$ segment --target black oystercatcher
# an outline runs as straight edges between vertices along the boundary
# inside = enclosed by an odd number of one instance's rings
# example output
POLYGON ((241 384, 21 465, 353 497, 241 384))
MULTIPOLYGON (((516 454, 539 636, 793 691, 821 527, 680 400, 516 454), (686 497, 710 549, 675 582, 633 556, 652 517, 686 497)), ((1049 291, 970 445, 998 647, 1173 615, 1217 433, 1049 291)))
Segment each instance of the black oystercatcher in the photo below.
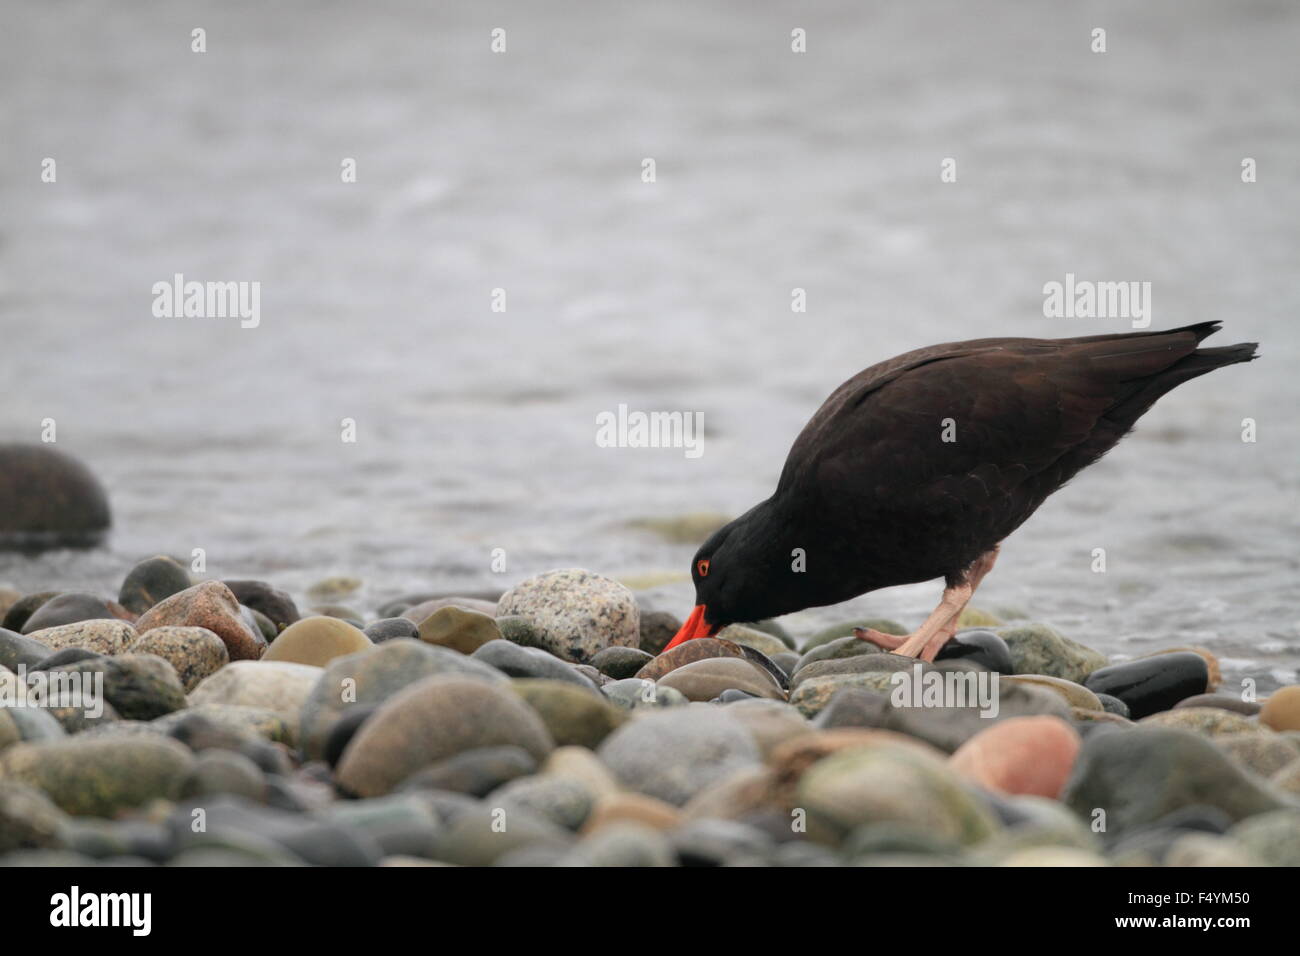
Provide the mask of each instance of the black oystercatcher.
POLYGON ((870 367, 841 385, 810 420, 792 447, 773 495, 713 534, 697 553, 692 566, 697 605, 666 650, 690 639, 709 636, 730 623, 752 621, 842 601, 876 589, 944 577, 946 585, 941 602, 920 628, 906 638, 862 629, 856 635, 902 655, 931 660, 955 631, 958 617, 995 561, 1000 543, 1076 473, 1109 451, 1157 399, 1183 382, 1218 368, 1255 359, 1256 342, 1198 350, 1197 343, 1220 328, 1216 321, 1166 331, 1113 334, 1064 339, 990 338, 925 347, 870 367))

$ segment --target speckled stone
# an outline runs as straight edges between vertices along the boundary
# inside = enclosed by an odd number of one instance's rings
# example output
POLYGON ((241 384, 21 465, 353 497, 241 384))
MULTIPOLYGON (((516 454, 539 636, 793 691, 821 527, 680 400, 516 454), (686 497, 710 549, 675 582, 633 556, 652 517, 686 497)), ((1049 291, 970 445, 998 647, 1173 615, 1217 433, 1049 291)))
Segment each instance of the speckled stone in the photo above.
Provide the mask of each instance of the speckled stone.
POLYGON ((607 648, 601 651, 592 658, 591 664, 601 672, 615 680, 619 680, 635 676, 641 668, 648 664, 654 658, 650 654, 637 648, 617 646, 607 648))
POLYGON ((140 617, 135 628, 141 635, 159 626, 193 626, 207 628, 223 640, 232 661, 256 660, 266 651, 265 639, 244 620, 237 599, 227 586, 218 581, 206 581, 164 599, 140 617))
POLYGON ((1232 734, 1267 732, 1259 723, 1244 716, 1216 707, 1187 707, 1158 713, 1147 717, 1138 722, 1140 726, 1168 727, 1185 729, 1210 737, 1232 734))
POLYGON ((97 619, 59 626, 33 632, 28 636, 54 650, 75 647, 85 648, 101 654, 111 655, 123 652, 133 643, 137 635, 136 629, 126 622, 113 619, 97 619))
POLYGON ((164 626, 155 628, 138 637, 127 649, 128 654, 151 654, 163 658, 173 666, 185 692, 190 692, 205 678, 230 662, 226 646, 217 635, 205 628, 164 626))
POLYGON ((1106 665, 1107 659, 1100 653, 1060 634, 1043 624, 1026 623, 1000 628, 996 632, 1007 645, 1017 674, 1040 674, 1062 678, 1082 684, 1091 672, 1106 665))
POLYGON ((631 591, 617 582, 583 569, 566 569, 547 572, 524 581, 504 593, 496 609, 500 616, 517 615, 529 618, 537 629, 545 648, 563 659, 585 664, 601 650, 610 646, 637 647, 640 642, 639 610, 631 591))

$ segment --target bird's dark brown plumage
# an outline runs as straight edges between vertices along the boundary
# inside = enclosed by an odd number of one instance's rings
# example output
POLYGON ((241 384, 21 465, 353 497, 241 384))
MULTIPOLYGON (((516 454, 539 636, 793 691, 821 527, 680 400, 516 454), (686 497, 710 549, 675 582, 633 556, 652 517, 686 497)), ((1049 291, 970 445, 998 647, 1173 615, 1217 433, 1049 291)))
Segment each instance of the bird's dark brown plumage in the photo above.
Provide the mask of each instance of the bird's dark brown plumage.
POLYGON ((1111 449, 1160 396, 1194 376, 1255 357, 1254 343, 1198 350, 1198 343, 1220 327, 1215 321, 1167 331, 1103 335, 1065 339, 993 338, 931 346, 873 365, 841 385, 815 414, 794 443, 773 496, 714 534, 698 552, 692 566, 698 602, 711 629, 845 600, 874 589, 944 577, 950 585, 959 582, 967 567, 1022 524, 1050 494, 1111 449), (805 570, 796 571, 800 548, 805 570))

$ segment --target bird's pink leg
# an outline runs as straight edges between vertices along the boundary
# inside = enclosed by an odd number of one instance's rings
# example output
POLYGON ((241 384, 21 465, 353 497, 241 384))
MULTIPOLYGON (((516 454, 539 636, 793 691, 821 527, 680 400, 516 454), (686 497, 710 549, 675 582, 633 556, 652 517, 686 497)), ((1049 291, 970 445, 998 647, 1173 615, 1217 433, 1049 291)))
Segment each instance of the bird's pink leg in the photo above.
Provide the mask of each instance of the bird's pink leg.
POLYGON ((961 584, 945 588, 940 603, 918 630, 907 636, 887 634, 873 629, 855 628, 854 635, 900 655, 932 661, 945 643, 955 635, 959 618, 979 585, 995 564, 1000 546, 995 546, 970 565, 961 584))

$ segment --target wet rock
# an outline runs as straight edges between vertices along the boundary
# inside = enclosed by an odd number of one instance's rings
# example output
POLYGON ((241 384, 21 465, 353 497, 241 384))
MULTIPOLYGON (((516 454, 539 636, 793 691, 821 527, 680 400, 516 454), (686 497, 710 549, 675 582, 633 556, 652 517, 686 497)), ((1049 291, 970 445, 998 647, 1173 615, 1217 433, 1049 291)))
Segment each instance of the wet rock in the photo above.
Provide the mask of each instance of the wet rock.
POLYGON ((572 683, 541 679, 515 679, 510 685, 542 720, 557 746, 575 745, 594 749, 610 734, 627 721, 627 712, 611 703, 600 693, 582 688, 572 683))
POLYGON ((961 630, 941 648, 935 661, 961 659, 1002 674, 1013 674, 1015 666, 1009 647, 997 633, 984 627, 961 630))
POLYGON ((418 627, 409 619, 398 617, 393 617, 371 622, 363 630, 373 643, 378 644, 391 639, 400 638, 418 639, 419 635, 418 627))
POLYGON ((544 646, 558 657, 578 663, 585 663, 607 646, 637 647, 640 641, 639 610, 631 591, 617 582, 582 569, 568 569, 548 572, 520 583, 505 593, 498 604, 497 611, 500 615, 520 615, 528 618, 538 630, 544 646))
POLYGON ((659 680, 659 688, 668 687, 679 691, 690 701, 710 701, 726 690, 736 689, 754 697, 784 700, 785 694, 765 670, 744 658, 722 657, 695 661, 674 669, 659 680))
POLYGON ((265 662, 280 661, 323 667, 335 658, 363 651, 373 646, 369 638, 359 629, 343 620, 325 616, 314 616, 299 620, 285 629, 274 641, 262 657, 265 662))
POLYGON ((89 620, 104 619, 114 620, 119 619, 117 615, 113 614, 106 602, 96 595, 88 592, 64 592, 53 597, 44 603, 27 619, 22 628, 23 634, 30 634, 36 631, 89 620))
POLYGON ((331 727, 350 707, 381 704, 412 683, 436 674, 455 674, 489 682, 505 683, 506 677, 488 665, 448 649, 405 638, 395 638, 362 652, 332 659, 303 704, 301 714, 301 745, 308 758, 319 759, 331 727))
POLYGON ((155 798, 175 799, 194 759, 182 744, 159 736, 151 735, 134 737, 108 737, 84 740, 74 737, 48 742, 15 744, 0 753, 0 778, 26 783, 42 791, 59 807, 69 814, 111 817, 123 809, 139 806, 155 798))
POLYGON ((537 768, 537 759, 520 746, 508 745, 476 748, 457 754, 418 771, 405 779, 398 789, 402 791, 443 791, 481 798, 511 780, 533 774, 537 768))
POLYGON ((20 664, 30 669, 50 655, 52 650, 49 646, 37 640, 11 631, 0 629, 0 666, 16 672, 20 664))
POLYGON ((111 655, 123 652, 135 640, 137 632, 129 623, 114 619, 97 619, 58 626, 33 632, 28 636, 55 651, 73 647, 88 649, 104 655, 111 655))
POLYGON ((1049 627, 1040 624, 1026 623, 1001 628, 996 633, 1006 643, 1011 655, 1015 674, 1039 674, 1058 677, 1086 685, 1086 678, 1092 672, 1106 665, 1106 657, 1096 651, 1061 635, 1049 627))
POLYGON ((144 613, 161 601, 192 586, 192 582, 188 570, 174 559, 163 554, 140 562, 128 572, 119 591, 118 603, 137 616, 144 613))
POLYGON ((1027 683, 1042 687, 1059 694, 1070 706, 1092 711, 1103 711, 1103 705, 1096 695, 1085 687, 1074 682, 1045 675, 1020 674, 1022 675, 1008 675, 1002 679, 1014 683, 1027 683))
POLYGON ((1108 834, 1118 835, 1147 826, 1180 809, 1192 807, 1213 807, 1235 820, 1280 808, 1284 799, 1265 782, 1243 770, 1208 741, 1188 731, 1150 725, 1145 722, 1129 730, 1087 736, 1062 800, 1084 819, 1092 819, 1095 809, 1105 811, 1108 834))
POLYGON ((134 640, 125 651, 129 654, 151 654, 168 661, 175 670, 184 690, 189 693, 204 679, 226 665, 230 660, 225 643, 214 633, 205 628, 161 626, 152 629, 134 640))
POLYGON ((1201 656, 1206 663, 1207 669, 1207 685, 1203 692, 1213 693, 1218 689, 1221 681, 1221 668, 1217 657, 1210 651, 1203 647, 1190 645, 1163 649, 1146 655, 1142 659, 1155 658, 1170 654, 1185 653, 1193 653, 1201 656))
POLYGON ((853 829, 867 823, 891 822, 923 829, 965 846, 987 839, 999 826, 995 817, 942 759, 913 746, 884 741, 843 749, 815 763, 798 779, 796 805, 807 810, 809 836, 821 843, 836 845, 853 829))
POLYGON ((484 645, 473 653, 472 658, 510 677, 547 679, 569 682, 590 690, 597 690, 596 684, 564 661, 548 652, 537 648, 524 647, 499 638, 484 645))
POLYGON ((361 796, 378 796, 387 793, 413 773, 463 751, 482 747, 518 745, 540 760, 555 746, 539 716, 509 689, 470 678, 433 675, 411 685, 386 701, 351 741, 338 766, 337 779, 342 787, 361 796))
POLYGON ((660 654, 681 628, 683 621, 670 613, 663 611, 643 611, 640 616, 638 648, 652 655, 660 654))
POLYGON ((1277 731, 1300 730, 1300 685, 1291 685, 1277 690, 1265 700, 1259 718, 1261 723, 1277 731))
POLYGON ((501 634, 494 618, 486 614, 453 606, 447 606, 437 610, 423 619, 419 625, 418 631, 420 639, 427 643, 447 647, 469 656, 489 642, 501 639, 501 634))
POLYGON ((272 711, 281 717, 287 726, 293 739, 297 740, 300 712, 307 697, 322 675, 322 668, 285 661, 234 661, 201 682, 189 696, 192 706, 214 705, 252 707, 272 711))
POLYGON ((639 679, 657 681, 673 670, 686 664, 701 660, 725 657, 744 658, 745 654, 741 647, 731 642, 711 637, 690 640, 683 643, 669 651, 662 653, 649 662, 633 676, 639 679))
POLYGON ((219 581, 206 581, 164 599, 140 617, 136 624, 136 631, 141 634, 160 626, 203 627, 215 633, 225 643, 231 661, 256 660, 265 652, 266 646, 263 637, 246 623, 240 612, 240 606, 234 594, 219 581))
POLYGON ((635 676, 639 670, 653 660, 652 655, 638 648, 617 646, 605 648, 592 657, 591 664, 603 673, 616 680, 635 676))
POLYGON ((294 601, 286 592, 274 588, 265 582, 254 580, 230 580, 223 582, 235 597, 238 603, 262 614, 274 624, 277 631, 281 632, 300 619, 300 613, 294 601))
POLYGON ((1096 693, 1104 693, 1122 700, 1128 707, 1132 718, 1136 720, 1174 707, 1178 702, 1192 696, 1205 693, 1209 678, 1206 662, 1201 656, 1190 652, 1161 654, 1099 668, 1086 678, 1085 686, 1096 693))
POLYGON ((0 444, 0 547, 36 550, 58 546, 87 547, 100 543, 110 524, 110 515, 107 497, 100 482, 82 462, 48 444, 9 444, 0 444))
POLYGON ((103 674, 103 696, 121 718, 136 720, 151 720, 188 706, 186 695, 174 668, 163 658, 145 654, 124 654, 112 657, 100 657, 59 666, 55 672, 74 674, 103 674))
POLYGON ((1002 720, 974 736, 954 752, 948 763, 955 772, 987 789, 1007 794, 1039 796, 1054 799, 1058 797, 1069 778, 1081 744, 1079 736, 1062 718, 1051 716, 1029 716, 1002 720))
POLYGON ((701 704, 693 704, 680 708, 648 713, 624 725, 608 737, 598 750, 598 756, 625 787, 679 806, 710 784, 736 771, 759 763, 760 755, 753 737, 740 723, 717 708, 701 704))

